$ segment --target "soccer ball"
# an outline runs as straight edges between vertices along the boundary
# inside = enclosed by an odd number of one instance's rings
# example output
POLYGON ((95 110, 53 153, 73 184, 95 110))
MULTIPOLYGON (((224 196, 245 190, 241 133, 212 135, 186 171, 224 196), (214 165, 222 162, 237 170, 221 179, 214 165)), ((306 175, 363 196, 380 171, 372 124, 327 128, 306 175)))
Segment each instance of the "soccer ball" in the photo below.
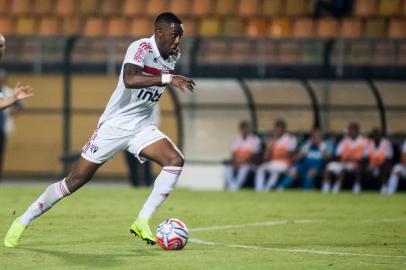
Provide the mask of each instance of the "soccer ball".
POLYGON ((158 244, 162 249, 167 250, 178 250, 182 249, 186 245, 189 238, 189 232, 186 226, 183 222, 178 219, 173 218, 163 221, 158 227, 156 233, 156 240, 158 244))

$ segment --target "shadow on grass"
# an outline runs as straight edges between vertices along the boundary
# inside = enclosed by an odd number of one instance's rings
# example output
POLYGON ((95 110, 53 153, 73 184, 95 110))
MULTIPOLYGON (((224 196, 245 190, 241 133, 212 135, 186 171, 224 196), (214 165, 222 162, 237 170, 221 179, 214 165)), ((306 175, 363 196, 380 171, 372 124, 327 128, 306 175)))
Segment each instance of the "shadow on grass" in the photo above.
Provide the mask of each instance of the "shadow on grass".
POLYGON ((95 251, 91 251, 88 253, 80 252, 71 252, 51 250, 45 249, 24 247, 20 247, 19 249, 36 253, 53 256, 58 258, 65 262, 68 265, 72 267, 75 266, 94 267, 101 268, 105 268, 122 265, 127 262, 126 258, 128 259, 132 258, 136 260, 137 257, 152 256, 158 256, 156 250, 138 249, 132 249, 125 253, 98 253, 95 251))

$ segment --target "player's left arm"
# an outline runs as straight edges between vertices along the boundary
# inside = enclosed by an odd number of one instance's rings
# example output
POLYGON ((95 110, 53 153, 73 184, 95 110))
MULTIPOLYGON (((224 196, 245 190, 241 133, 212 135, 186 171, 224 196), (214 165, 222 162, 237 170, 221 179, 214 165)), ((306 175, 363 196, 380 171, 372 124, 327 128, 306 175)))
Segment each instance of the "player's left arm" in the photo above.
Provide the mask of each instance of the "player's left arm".
POLYGON ((31 87, 27 85, 23 86, 20 82, 18 82, 14 89, 14 93, 11 96, 0 99, 0 109, 4 109, 9 107, 13 105, 18 101, 31 97, 33 94, 32 88, 31 87))

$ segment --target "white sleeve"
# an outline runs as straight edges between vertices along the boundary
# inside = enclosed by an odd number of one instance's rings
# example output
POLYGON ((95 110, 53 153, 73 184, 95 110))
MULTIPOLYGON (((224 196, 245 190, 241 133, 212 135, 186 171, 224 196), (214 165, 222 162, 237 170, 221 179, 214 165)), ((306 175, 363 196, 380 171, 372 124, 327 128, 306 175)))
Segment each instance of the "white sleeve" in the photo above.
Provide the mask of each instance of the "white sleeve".
POLYGON ((388 139, 387 144, 388 142, 388 146, 386 150, 385 156, 387 159, 391 159, 393 156, 393 148, 392 144, 388 139))
POLYGON ((340 156, 343 150, 343 140, 341 140, 338 145, 336 149, 335 154, 336 156, 340 156))
POLYGON ((129 45, 123 63, 124 64, 128 63, 137 65, 141 67, 144 67, 144 62, 145 56, 150 48, 150 44, 147 42, 142 40, 138 40, 129 45))
POLYGON ((369 155, 369 141, 367 140, 365 140, 366 144, 365 142, 364 152, 363 156, 366 157, 370 156, 369 155))
POLYGON ((403 144, 402 151, 402 153, 406 153, 406 140, 403 144))
POLYGON ((297 141, 295 137, 293 136, 291 136, 290 139, 289 145, 288 147, 289 151, 293 151, 295 150, 297 145, 297 141))
POLYGON ((304 155, 307 155, 309 151, 310 146, 310 142, 308 140, 301 148, 300 152, 304 155))
POLYGON ((232 142, 231 146, 231 150, 233 154, 236 150, 238 146, 238 137, 235 137, 232 142))
POLYGON ((256 154, 260 152, 261 148, 261 142, 259 138, 259 137, 256 136, 255 139, 255 146, 253 150, 253 153, 256 154))

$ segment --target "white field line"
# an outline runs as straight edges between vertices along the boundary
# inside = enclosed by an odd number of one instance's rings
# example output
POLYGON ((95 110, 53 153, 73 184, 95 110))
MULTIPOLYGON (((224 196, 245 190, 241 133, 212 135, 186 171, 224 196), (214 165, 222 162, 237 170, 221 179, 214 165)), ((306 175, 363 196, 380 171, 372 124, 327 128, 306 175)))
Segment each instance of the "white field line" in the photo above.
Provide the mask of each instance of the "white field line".
POLYGON ((233 225, 212 226, 208 227, 194 228, 190 229, 191 232, 204 231, 210 231, 221 230, 239 228, 251 227, 266 226, 276 225, 295 224, 304 224, 318 222, 315 220, 294 220, 290 221, 286 220, 281 220, 283 221, 270 221, 254 223, 243 224, 233 225))
POLYGON ((294 249, 274 248, 264 247, 249 245, 225 244, 213 242, 197 239, 189 239, 190 242, 198 244, 213 246, 219 246, 233 248, 248 249, 257 250, 274 251, 278 252, 299 253, 305 253, 321 255, 325 255, 332 256, 330 255, 343 256, 349 256, 368 257, 391 258, 395 258, 406 259, 406 256, 398 255, 385 255, 379 254, 357 253, 341 252, 327 251, 311 249, 294 249))

